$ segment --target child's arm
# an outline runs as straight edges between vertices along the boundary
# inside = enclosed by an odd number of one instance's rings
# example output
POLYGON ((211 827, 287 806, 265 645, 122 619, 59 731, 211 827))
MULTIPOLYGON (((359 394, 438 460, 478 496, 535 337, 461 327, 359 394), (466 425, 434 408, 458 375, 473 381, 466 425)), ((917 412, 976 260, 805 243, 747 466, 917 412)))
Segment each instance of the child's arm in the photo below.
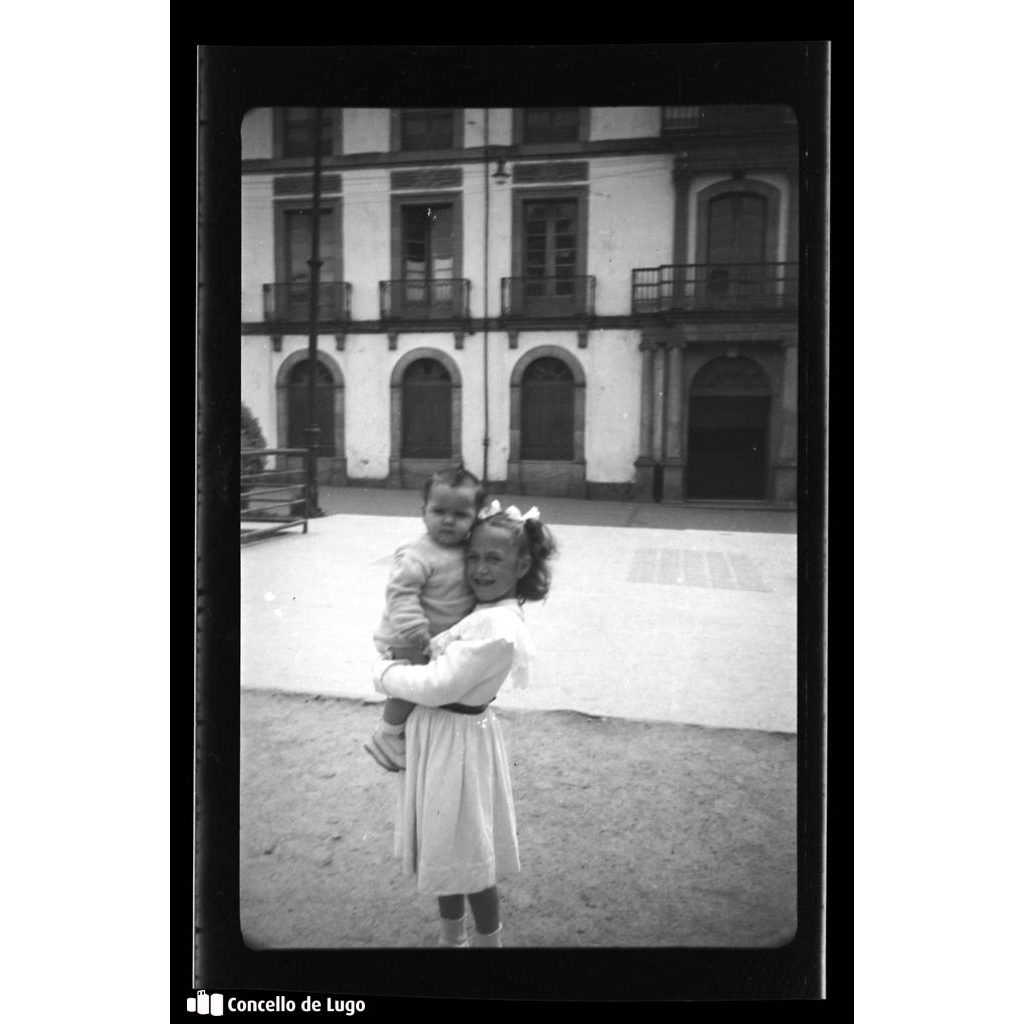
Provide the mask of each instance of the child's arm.
POLYGON ((430 635, 429 622, 421 603, 421 595, 430 573, 429 566, 421 559, 406 551, 396 559, 386 590, 386 601, 388 618, 395 634, 401 637, 409 647, 424 648, 429 641, 430 635))
POLYGON ((387 661, 379 661, 374 669, 375 688, 380 692, 430 707, 456 702, 486 678, 507 675, 511 669, 515 645, 505 638, 495 639, 468 641, 453 641, 439 657, 424 666, 405 665, 387 661))

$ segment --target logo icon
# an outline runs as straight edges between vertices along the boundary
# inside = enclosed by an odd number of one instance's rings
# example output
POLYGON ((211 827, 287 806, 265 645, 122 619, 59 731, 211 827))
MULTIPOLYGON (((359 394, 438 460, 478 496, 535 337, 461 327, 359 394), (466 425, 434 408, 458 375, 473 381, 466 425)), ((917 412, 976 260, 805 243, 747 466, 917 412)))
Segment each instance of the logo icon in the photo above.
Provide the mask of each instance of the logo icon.
POLYGON ((196 1012, 200 1014, 207 1014, 217 1016, 223 1015, 223 995, 217 994, 208 995, 205 990, 199 990, 196 997, 189 997, 187 1001, 188 1012, 196 1012))

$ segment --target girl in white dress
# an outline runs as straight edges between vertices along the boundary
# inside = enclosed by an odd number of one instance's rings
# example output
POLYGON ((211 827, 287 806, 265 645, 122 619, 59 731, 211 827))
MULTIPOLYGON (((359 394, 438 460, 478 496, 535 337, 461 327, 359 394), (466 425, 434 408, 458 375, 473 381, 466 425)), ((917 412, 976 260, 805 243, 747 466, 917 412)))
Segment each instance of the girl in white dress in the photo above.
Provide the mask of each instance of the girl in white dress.
POLYGON ((513 505, 502 512, 497 500, 478 514, 466 550, 466 574, 479 605, 467 617, 431 641, 432 660, 426 666, 382 659, 373 669, 376 690, 417 704, 406 724, 406 772, 399 777, 394 850, 406 874, 416 874, 418 891, 438 897, 443 945, 466 948, 465 897, 473 914, 478 946, 502 946, 497 875, 519 871, 516 823, 508 761, 498 720, 489 706, 506 680, 523 685, 528 671, 529 640, 521 608, 523 602, 542 600, 549 591, 555 542, 534 508, 523 516, 513 505))

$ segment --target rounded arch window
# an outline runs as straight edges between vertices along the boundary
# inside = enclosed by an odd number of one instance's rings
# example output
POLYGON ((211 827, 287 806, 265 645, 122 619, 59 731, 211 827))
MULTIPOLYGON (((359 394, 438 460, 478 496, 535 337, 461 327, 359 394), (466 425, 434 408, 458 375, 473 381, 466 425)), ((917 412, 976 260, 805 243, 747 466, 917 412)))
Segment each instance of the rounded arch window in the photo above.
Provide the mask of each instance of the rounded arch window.
POLYGON ((423 357, 411 363, 402 377, 402 426, 401 455, 408 458, 450 458, 452 454, 452 411, 451 400, 452 382, 450 373, 440 361, 423 357))
POLYGON ((523 372, 521 391, 521 458, 529 460, 572 460, 574 455, 575 381, 572 371, 563 360, 551 356, 535 359, 523 372))
MULTIPOLYGON (((288 377, 288 447, 305 448, 308 443, 305 430, 310 425, 309 394, 309 360, 295 364, 288 377)), ((335 457, 335 428, 334 403, 335 381, 330 371, 322 364, 317 362, 315 371, 314 404, 313 422, 319 427, 319 457, 335 457)))

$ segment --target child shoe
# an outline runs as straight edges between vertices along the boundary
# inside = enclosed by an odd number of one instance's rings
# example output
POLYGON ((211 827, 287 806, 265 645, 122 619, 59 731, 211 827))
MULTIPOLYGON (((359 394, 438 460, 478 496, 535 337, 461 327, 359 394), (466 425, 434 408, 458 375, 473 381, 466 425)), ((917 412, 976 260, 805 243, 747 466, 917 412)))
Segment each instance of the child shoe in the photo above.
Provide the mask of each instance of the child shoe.
POLYGON ((404 770, 406 766, 405 749, 404 726, 393 726, 381 720, 377 725, 368 743, 364 744, 364 748, 379 765, 387 770, 392 772, 404 770))

